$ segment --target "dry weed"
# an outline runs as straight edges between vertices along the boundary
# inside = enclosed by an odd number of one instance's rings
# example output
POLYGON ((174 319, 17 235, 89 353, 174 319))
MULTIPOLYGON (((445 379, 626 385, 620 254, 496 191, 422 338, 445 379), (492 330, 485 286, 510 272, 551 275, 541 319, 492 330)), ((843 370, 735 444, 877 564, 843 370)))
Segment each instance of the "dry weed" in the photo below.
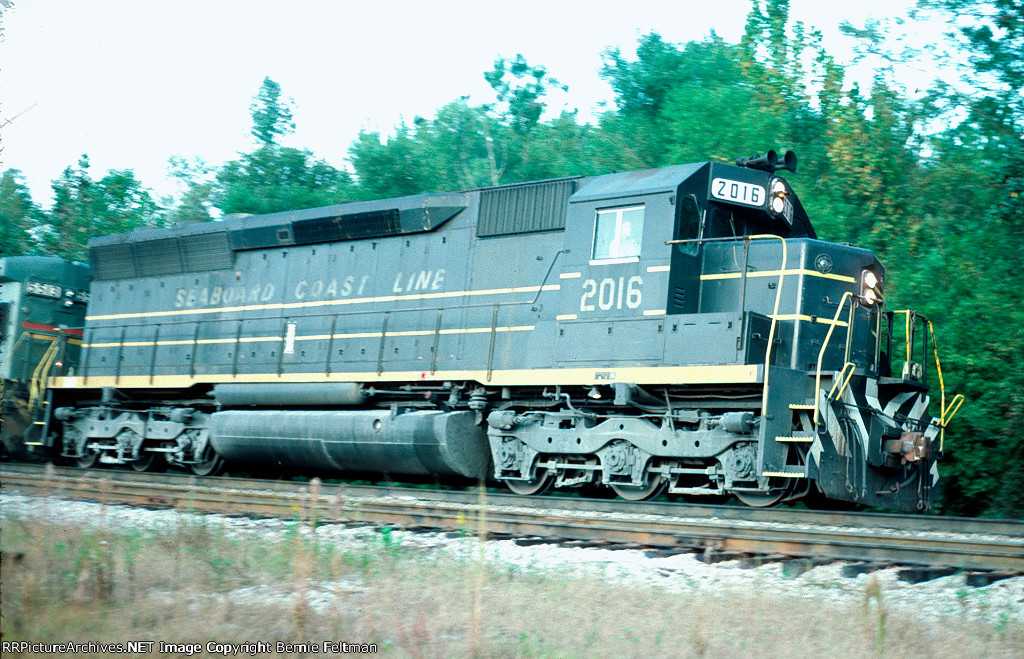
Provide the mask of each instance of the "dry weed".
MULTIPOLYGON (((4 640, 42 642, 154 639, 170 642, 339 641, 373 643, 391 656, 424 658, 473 655, 484 657, 804 657, 808 656, 905 657, 1019 656, 1024 645, 1024 631, 969 623, 942 626, 923 624, 887 609, 883 585, 869 580, 860 605, 830 605, 813 595, 803 598, 786 597, 759 587, 713 593, 613 584, 597 579, 493 567, 479 550, 465 561, 407 550, 388 528, 376 531, 360 551, 340 551, 318 536, 315 516, 317 493, 313 485, 308 507, 300 512, 286 541, 272 543, 227 537, 214 523, 190 522, 164 532, 91 531, 29 522, 6 516, 0 537, 3 558, 2 608, 4 640)), ((486 531, 486 520, 476 520, 480 535, 486 531)))

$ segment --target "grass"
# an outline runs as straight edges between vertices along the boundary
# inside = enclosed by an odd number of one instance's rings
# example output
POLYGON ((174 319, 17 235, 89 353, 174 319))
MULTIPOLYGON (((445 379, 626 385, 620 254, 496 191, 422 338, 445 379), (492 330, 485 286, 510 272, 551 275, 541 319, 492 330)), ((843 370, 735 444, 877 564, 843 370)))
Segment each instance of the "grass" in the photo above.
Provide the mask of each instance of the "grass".
MULTIPOLYGON (((987 625, 964 618, 963 623, 924 626, 887 608, 885 588, 876 580, 867 581, 860 605, 840 606, 818 598, 813 588, 806 597, 784 597, 757 583, 740 592, 674 591, 658 587, 610 583, 598 577, 564 576, 547 571, 496 566, 479 549, 462 559, 403 546, 400 534, 387 529, 367 530, 362 543, 332 544, 301 511, 282 538, 267 540, 231 535, 213 518, 193 518, 163 530, 112 530, 101 521, 94 529, 71 528, 5 515, 0 541, 3 553, 1 631, 4 641, 59 642, 158 640, 168 643, 339 642, 375 644, 380 652, 395 657, 657 657, 805 657, 809 656, 906 657, 1020 656, 1024 631, 1011 625, 987 625)), ((476 543, 472 535, 459 542, 476 543)))

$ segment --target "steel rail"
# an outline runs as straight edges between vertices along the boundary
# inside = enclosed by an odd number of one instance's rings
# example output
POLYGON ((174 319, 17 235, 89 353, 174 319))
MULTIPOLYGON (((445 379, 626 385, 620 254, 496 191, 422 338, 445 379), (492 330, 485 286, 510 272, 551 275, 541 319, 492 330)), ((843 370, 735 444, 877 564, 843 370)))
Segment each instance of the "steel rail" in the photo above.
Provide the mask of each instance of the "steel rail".
POLYGON ((916 565, 940 565, 965 569, 1024 571, 1024 521, 974 519, 780 509, 595 500, 567 497, 524 497, 473 490, 448 490, 321 484, 314 500, 309 483, 231 478, 201 478, 180 474, 155 474, 113 470, 83 470, 34 465, 3 465, 0 469, 0 489, 54 497, 225 514, 315 520, 322 523, 383 524, 517 536, 536 536, 555 539, 593 540, 672 549, 784 555, 916 565))

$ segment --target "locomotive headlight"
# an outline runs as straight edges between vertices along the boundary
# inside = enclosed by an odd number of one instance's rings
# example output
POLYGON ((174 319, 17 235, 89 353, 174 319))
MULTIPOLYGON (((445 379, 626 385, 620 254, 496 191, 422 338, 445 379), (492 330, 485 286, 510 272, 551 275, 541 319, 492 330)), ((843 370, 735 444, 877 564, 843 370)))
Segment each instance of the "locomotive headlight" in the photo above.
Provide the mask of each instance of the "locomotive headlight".
POLYGON ((791 226, 793 221, 793 207, 792 203, 788 198, 791 193, 787 185, 783 179, 779 178, 773 178, 769 187, 769 212, 775 217, 785 219, 791 226))
POLYGON ((785 183, 782 179, 776 178, 772 180, 770 188, 770 193, 773 199, 778 198, 784 199, 789 193, 785 183))
POLYGON ((877 275, 871 270, 866 270, 864 274, 864 282, 865 286, 869 289, 874 289, 877 287, 878 281, 877 275))
POLYGON ((871 269, 865 269, 862 273, 861 284, 861 301, 867 306, 873 306, 882 300, 882 296, 880 288, 881 281, 877 274, 871 269))

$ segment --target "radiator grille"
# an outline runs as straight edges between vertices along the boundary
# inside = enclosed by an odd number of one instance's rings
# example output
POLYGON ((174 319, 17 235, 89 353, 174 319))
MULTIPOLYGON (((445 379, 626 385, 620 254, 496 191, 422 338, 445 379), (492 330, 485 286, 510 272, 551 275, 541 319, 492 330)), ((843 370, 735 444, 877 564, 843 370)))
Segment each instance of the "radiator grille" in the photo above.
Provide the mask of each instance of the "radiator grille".
POLYGON ((564 229, 568 200, 575 188, 576 180, 559 180, 526 185, 489 189, 481 192, 480 210, 476 235, 483 237, 547 231, 564 229))
POLYGON ((91 247, 89 251, 94 280, 123 279, 225 269, 234 266, 233 253, 229 246, 227 233, 223 231, 189 236, 152 239, 91 247))

